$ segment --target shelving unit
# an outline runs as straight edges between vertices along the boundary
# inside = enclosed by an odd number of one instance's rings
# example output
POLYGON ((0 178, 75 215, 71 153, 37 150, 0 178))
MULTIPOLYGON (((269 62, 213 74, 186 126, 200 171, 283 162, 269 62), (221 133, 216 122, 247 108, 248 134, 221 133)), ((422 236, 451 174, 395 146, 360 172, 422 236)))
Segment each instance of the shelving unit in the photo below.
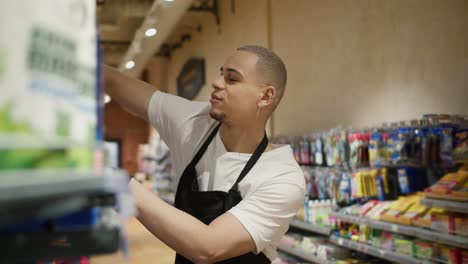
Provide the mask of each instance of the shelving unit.
POLYGON ((291 221, 290 226, 298 229, 310 232, 328 236, 331 233, 332 229, 327 227, 322 227, 309 224, 299 220, 298 220, 295 219, 291 221))
POLYGON ((455 236, 421 228, 397 224, 390 223, 382 221, 375 220, 364 217, 358 217, 344 214, 340 213, 334 213, 330 214, 337 219, 345 222, 369 226, 369 227, 399 234, 411 236, 431 241, 464 248, 468 249, 468 238, 459 236, 455 236))
POLYGON ((423 198, 422 200, 421 198, 421 203, 429 207, 440 207, 445 209, 449 211, 464 213, 468 214, 468 202, 464 202, 447 200, 431 198, 423 198))
POLYGON ((5 252, 0 258, 0 263, 34 262, 40 260, 112 253, 119 249, 121 237, 121 229, 119 217, 114 210, 116 206, 128 213, 134 209, 132 203, 126 200, 125 195, 129 195, 128 184, 128 177, 124 171, 110 171, 100 174, 88 171, 58 170, 48 171, 28 171, 0 173, 0 229, 3 233, 0 246, 5 252), (50 227, 45 220, 51 220, 83 210, 91 209, 96 207, 100 208, 99 219, 94 223, 68 229, 67 227, 57 228, 52 223, 50 227), (17 224, 32 222, 38 226, 36 231, 27 232, 10 231, 15 230, 17 224))
POLYGON ((0 216, 0 228, 13 224, 20 220, 32 218, 40 220, 68 214, 96 204, 102 202, 101 198, 113 199, 115 194, 128 192, 128 178, 124 171, 112 171, 101 174, 97 174, 93 172, 66 170, 52 170, 50 171, 37 171, 2 173, 0 175, 0 216))
POLYGON ((278 247, 278 251, 279 250, 290 255, 301 259, 312 263, 323 264, 329 264, 334 263, 308 254, 307 254, 300 250, 293 248, 285 246, 284 246, 280 244, 278 247))
POLYGON ((429 264, 433 262, 431 262, 417 259, 409 256, 405 256, 394 252, 388 251, 371 246, 365 244, 334 236, 330 236, 330 241, 335 244, 357 251, 362 252, 369 255, 386 260, 398 263, 407 264, 429 264))

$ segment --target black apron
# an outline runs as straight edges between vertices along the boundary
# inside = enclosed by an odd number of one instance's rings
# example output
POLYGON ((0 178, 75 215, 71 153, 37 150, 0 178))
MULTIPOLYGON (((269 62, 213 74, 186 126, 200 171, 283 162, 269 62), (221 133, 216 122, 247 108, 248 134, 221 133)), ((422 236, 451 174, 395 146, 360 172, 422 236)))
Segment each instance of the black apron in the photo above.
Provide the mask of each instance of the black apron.
MULTIPOLYGON (((195 217, 204 223, 208 225, 215 219, 226 212, 230 209, 238 204, 242 199, 241 195, 238 189, 239 182, 245 177, 255 164, 265 150, 268 144, 268 139, 266 135, 251 157, 248 161, 232 188, 227 193, 222 191, 212 191, 200 192, 197 179, 196 166, 217 133, 221 125, 218 125, 211 133, 198 151, 193 159, 184 171, 180 179, 177 190, 175 200, 175 207, 188 213, 195 217)), ((269 264, 272 262, 262 253, 256 255, 250 252, 249 253, 233 258, 219 262, 225 264, 243 264, 248 263, 269 264)), ((178 254, 176 254, 175 264, 181 264, 192 263, 191 261, 178 254)))

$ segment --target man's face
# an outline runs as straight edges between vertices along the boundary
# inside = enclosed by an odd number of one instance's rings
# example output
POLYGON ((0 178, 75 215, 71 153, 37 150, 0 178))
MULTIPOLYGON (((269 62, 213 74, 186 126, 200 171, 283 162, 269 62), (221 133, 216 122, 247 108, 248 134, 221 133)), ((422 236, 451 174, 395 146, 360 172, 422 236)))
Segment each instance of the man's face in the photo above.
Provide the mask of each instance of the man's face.
POLYGON ((260 77, 256 65, 258 58, 255 54, 244 51, 237 51, 227 58, 220 70, 220 77, 212 81, 212 86, 214 89, 210 102, 212 106, 211 116, 215 119, 222 122, 238 122, 242 121, 255 120, 256 114, 258 108, 257 103, 262 94, 260 77))

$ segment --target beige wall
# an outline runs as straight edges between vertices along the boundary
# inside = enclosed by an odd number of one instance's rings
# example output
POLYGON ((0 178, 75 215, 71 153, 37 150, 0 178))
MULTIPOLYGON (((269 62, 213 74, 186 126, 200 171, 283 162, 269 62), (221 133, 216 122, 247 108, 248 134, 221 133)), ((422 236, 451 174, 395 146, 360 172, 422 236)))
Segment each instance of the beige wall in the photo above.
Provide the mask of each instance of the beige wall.
POLYGON ((193 33, 191 40, 173 54, 169 65, 168 92, 176 92, 176 78, 184 62, 195 55, 206 59, 207 83, 196 100, 207 100, 211 91, 209 81, 219 74, 219 67, 227 56, 238 46, 245 44, 258 44, 267 46, 270 36, 272 48, 285 60, 289 73, 287 92, 274 117, 274 134, 301 134, 333 127, 338 125, 355 126, 371 125, 379 122, 407 119, 417 117, 424 113, 433 112, 468 114, 468 0, 307 0, 271 0, 272 35, 268 35, 268 0, 236 0, 236 14, 230 12, 230 1, 221 0, 222 34, 218 33, 213 16, 207 16, 203 23, 203 33, 193 33))
POLYGON ((289 71, 288 91, 281 106, 275 116, 275 133, 299 134, 341 125, 352 125, 356 126, 371 125, 382 121, 403 120, 434 112, 468 114, 468 1, 464 0, 332 0, 322 1, 300 0, 290 1, 274 0, 272 7, 273 29, 273 47, 286 61, 289 71))
POLYGON ((169 72, 169 92, 176 93, 176 78, 182 68, 184 63, 191 57, 201 57, 205 59, 206 69, 206 83, 203 89, 195 100, 205 101, 209 100, 212 89, 210 85, 210 81, 219 76, 219 70, 227 56, 231 54, 236 48, 244 44, 254 44, 267 46, 267 25, 266 12, 267 0, 235 0, 235 15, 231 11, 231 1, 220 1, 221 27, 221 33, 218 32, 218 28, 212 15, 207 15, 203 21, 202 25, 203 31, 200 33, 193 33, 191 41, 183 44, 183 48, 176 50, 171 57, 169 72))

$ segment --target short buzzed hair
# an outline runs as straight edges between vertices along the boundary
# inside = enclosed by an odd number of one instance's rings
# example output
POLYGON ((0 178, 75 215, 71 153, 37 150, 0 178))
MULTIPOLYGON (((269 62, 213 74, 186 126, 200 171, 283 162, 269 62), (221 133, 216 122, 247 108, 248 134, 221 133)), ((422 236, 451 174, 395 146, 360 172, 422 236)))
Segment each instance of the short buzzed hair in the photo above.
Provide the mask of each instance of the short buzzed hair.
POLYGON ((258 59, 257 66, 259 66, 260 70, 263 74, 265 83, 272 86, 276 88, 276 96, 274 100, 275 108, 278 106, 283 96, 286 87, 287 77, 287 72, 286 67, 283 61, 279 56, 269 49, 261 46, 253 45, 244 45, 236 49, 239 51, 245 51, 250 52, 257 55, 258 59))

